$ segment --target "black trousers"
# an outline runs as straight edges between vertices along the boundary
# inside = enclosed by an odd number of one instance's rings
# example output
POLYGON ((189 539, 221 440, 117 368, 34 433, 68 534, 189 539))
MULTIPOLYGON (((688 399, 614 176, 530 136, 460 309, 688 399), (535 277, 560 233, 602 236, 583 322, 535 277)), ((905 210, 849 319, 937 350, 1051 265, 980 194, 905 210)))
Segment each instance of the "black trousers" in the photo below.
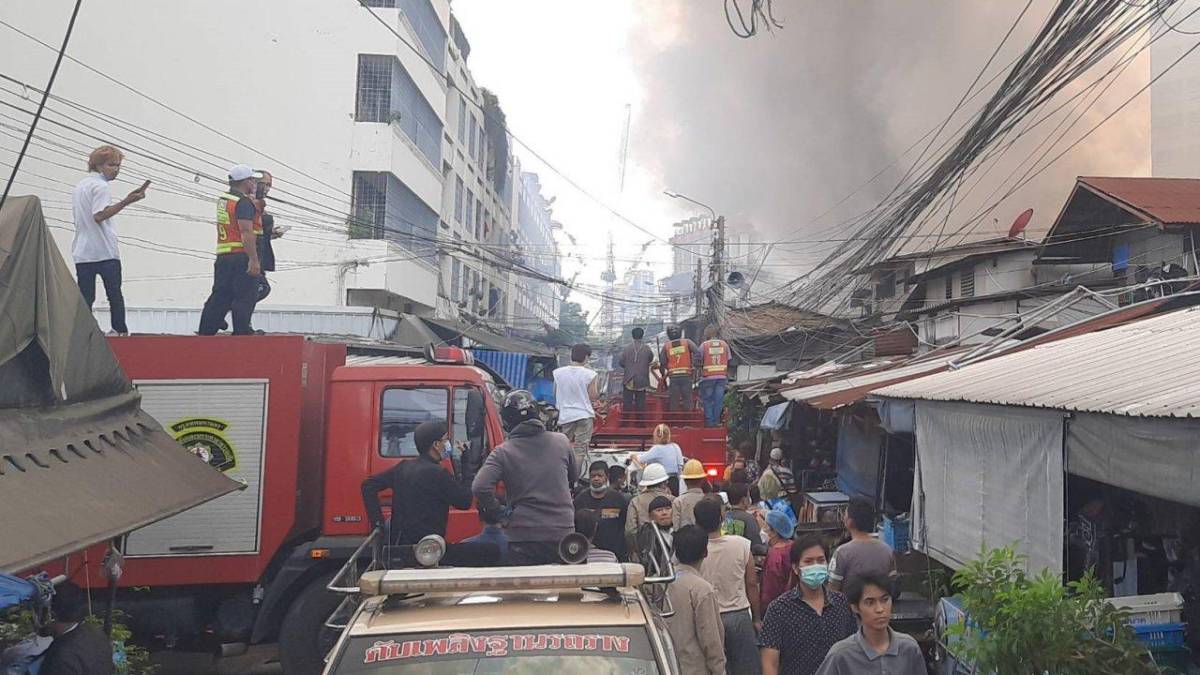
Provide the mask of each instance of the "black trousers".
POLYGON ((670 375, 668 385, 668 412, 692 411, 694 407, 692 390, 693 386, 693 376, 684 376, 670 375))
POLYGON ((128 333, 125 305, 121 288, 122 280, 122 270, 119 258, 102 261, 85 263, 76 263, 76 269, 78 285, 89 309, 93 306, 95 299, 97 275, 102 280, 110 308, 110 319, 113 332, 128 333))
POLYGON ((214 282, 211 294, 205 303, 200 320, 199 333, 203 335, 215 335, 220 329, 226 314, 232 312, 233 335, 246 335, 253 334, 251 319, 258 295, 259 277, 250 275, 247 271, 248 257, 244 252, 219 254, 214 264, 214 282))
POLYGON ((511 565, 518 566, 549 564, 557 564, 562 562, 558 552, 559 542, 509 542, 509 561, 511 565))
POLYGON ((622 408, 626 422, 634 423, 643 421, 646 407, 646 390, 633 390, 625 388, 622 395, 622 408))

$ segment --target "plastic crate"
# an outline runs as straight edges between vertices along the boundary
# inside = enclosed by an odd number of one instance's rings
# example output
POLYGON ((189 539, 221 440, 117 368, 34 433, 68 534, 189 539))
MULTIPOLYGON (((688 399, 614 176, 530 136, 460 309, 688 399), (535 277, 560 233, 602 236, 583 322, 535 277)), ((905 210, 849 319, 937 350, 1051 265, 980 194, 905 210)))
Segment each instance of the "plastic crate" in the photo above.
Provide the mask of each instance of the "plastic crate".
POLYGON ((884 516, 882 522, 880 530, 880 539, 896 552, 907 552, 910 547, 910 521, 906 518, 894 519, 884 516))
POLYGON ((1164 623, 1162 624, 1139 624, 1132 626, 1138 640, 1148 648, 1170 647, 1183 646, 1186 625, 1182 623, 1164 623))
POLYGON ((1160 668, 1165 675, 1187 675, 1190 671, 1192 663, 1191 652, 1187 647, 1166 647, 1151 650, 1151 654, 1156 666, 1160 668))
POLYGON ((1161 593, 1156 594, 1109 598, 1107 601, 1113 606, 1129 610, 1129 622, 1134 625, 1145 624, 1157 624, 1178 623, 1182 621, 1182 610, 1184 603, 1182 595, 1178 593, 1161 593))

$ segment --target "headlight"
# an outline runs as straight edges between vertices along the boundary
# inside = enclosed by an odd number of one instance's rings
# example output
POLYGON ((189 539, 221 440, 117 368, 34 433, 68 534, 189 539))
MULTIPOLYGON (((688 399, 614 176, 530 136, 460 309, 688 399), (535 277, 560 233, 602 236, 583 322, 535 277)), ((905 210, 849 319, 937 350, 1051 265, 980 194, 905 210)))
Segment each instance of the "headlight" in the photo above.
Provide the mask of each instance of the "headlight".
POLYGON ((418 564, 424 567, 436 567, 446 552, 446 544, 444 540, 440 535, 432 534, 422 538, 415 547, 414 551, 414 555, 418 564))

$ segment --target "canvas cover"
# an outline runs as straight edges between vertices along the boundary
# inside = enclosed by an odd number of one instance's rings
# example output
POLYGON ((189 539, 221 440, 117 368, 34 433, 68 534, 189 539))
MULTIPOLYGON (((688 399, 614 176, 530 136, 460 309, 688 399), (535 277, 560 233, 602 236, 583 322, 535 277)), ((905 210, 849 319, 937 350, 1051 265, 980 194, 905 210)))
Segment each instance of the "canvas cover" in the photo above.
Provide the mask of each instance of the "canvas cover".
POLYGON ((1064 414, 1058 411, 1007 408, 1002 406, 917 400, 916 405, 916 440, 917 456, 914 489, 913 543, 920 550, 955 569, 978 557, 982 547, 993 548, 1015 544, 1018 551, 1028 556, 1028 568, 1032 573, 1045 569, 1061 574, 1063 563, 1064 414))
POLYGON ((0 514, 0 571, 23 571, 54 558, 160 520, 241 487, 194 457, 140 409, 140 398, 121 368, 86 304, 45 223, 39 201, 33 197, 11 197, 0 212, 0 514))

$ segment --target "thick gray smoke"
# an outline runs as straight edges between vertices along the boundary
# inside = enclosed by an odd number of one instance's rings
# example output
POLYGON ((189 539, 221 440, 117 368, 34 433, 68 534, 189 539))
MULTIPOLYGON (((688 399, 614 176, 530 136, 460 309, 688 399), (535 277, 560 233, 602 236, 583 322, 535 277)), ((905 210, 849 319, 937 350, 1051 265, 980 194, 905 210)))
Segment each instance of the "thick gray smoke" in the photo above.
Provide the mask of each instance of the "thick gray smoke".
MULTIPOLYGON (((812 220, 897 158, 952 110, 1025 4, 1020 2, 838 0, 775 0, 776 12, 785 28, 746 40, 736 38, 726 24, 721 0, 657 0, 637 3, 641 20, 629 47, 646 88, 643 108, 635 111, 631 151, 640 163, 653 168, 671 188, 703 198, 721 210, 752 223, 766 239, 847 236, 846 228, 831 229, 836 223, 875 204, 895 183, 915 153, 819 223, 812 220)), ((989 215, 974 237, 1001 235, 1020 211, 1035 207, 1034 229, 1046 229, 1052 222, 1078 175, 1145 175, 1149 169, 1148 96, 1142 96, 1096 134, 989 215)), ((1148 81, 1148 53, 1141 56, 1076 127, 1076 137, 1148 81)), ((977 212, 993 189, 1039 142, 1053 124, 1019 145, 977 188, 948 223, 977 212)), ((1012 62, 1040 26, 1053 2, 1037 0, 995 61, 989 76, 1012 62)), ((829 246, 791 245, 809 265, 829 246)), ((985 100, 986 93, 967 105, 972 110, 985 100)))

